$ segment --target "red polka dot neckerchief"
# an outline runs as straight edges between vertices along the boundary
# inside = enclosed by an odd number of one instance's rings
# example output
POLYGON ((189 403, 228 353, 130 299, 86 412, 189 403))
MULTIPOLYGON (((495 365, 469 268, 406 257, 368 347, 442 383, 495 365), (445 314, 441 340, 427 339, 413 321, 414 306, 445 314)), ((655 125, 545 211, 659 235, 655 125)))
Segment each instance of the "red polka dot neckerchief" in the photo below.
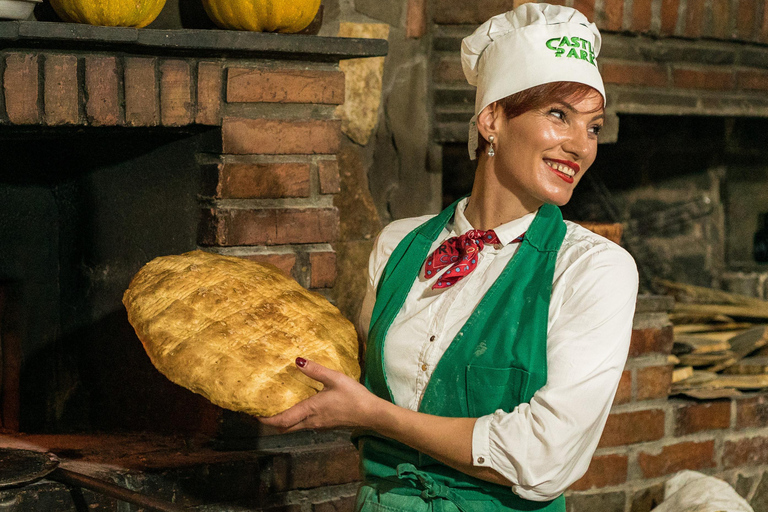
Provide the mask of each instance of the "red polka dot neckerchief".
MULTIPOLYGON (((464 234, 447 239, 428 257, 425 266, 425 278, 432 278, 443 268, 450 266, 450 269, 443 274, 432 287, 432 289, 440 289, 450 287, 470 273, 476 268, 479 254, 486 244, 500 244, 501 242, 494 231, 470 230, 464 234)), ((520 243, 524 238, 524 233, 509 243, 520 243)))

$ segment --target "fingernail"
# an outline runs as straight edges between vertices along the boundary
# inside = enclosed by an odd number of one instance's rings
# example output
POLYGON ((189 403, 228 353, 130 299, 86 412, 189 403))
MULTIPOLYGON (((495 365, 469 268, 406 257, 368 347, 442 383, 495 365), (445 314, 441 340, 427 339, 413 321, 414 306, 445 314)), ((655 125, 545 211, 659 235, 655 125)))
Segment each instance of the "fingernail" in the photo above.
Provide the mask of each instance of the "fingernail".
POLYGON ((301 357, 297 357, 295 361, 296 365, 301 368, 305 367, 307 360, 301 357))

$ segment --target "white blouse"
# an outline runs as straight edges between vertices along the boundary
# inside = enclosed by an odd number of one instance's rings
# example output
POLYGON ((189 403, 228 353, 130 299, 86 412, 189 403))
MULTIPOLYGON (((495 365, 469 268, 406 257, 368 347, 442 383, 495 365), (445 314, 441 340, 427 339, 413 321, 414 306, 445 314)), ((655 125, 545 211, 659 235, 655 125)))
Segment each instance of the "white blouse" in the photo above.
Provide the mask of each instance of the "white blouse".
MULTIPOLYGON (((627 358, 638 286, 637 270, 633 258, 620 246, 574 223, 566 221, 566 235, 557 256, 549 312, 547 347, 548 376, 546 385, 536 392, 531 401, 520 405, 508 414, 501 410, 478 419, 474 427, 472 452, 474 465, 493 468, 513 483, 512 491, 525 499, 543 501, 554 499, 586 472, 603 430, 627 358)), ((448 267, 426 280, 423 267, 387 334, 384 347, 384 367, 395 404, 416 411, 435 366, 481 299, 519 248, 519 243, 509 243, 527 229, 535 217, 534 212, 494 229, 502 244, 488 245, 480 252, 477 268, 450 288, 435 290, 430 288, 448 267)), ((369 260, 368 285, 358 323, 358 330, 366 340, 379 279, 391 253, 407 234, 433 216, 395 220, 379 234, 369 260)), ((431 247, 430 254, 447 238, 460 235, 473 228, 464 215, 468 198, 459 203, 454 217, 431 247)))

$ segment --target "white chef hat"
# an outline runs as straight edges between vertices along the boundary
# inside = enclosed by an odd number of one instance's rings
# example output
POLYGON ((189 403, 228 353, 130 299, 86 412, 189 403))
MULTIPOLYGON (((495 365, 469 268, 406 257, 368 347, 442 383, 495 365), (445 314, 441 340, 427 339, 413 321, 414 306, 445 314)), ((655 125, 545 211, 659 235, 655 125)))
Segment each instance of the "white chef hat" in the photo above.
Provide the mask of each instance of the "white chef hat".
POLYGON ((493 17, 480 26, 473 34, 463 39, 461 53, 463 71, 469 83, 477 87, 475 107, 475 114, 470 122, 468 147, 470 158, 474 160, 478 143, 477 116, 489 104, 526 89, 547 83, 563 81, 583 83, 594 88, 605 98, 604 86, 598 69, 596 60, 601 44, 601 37, 597 27, 578 11, 572 8, 541 3, 526 3, 511 11, 493 17))

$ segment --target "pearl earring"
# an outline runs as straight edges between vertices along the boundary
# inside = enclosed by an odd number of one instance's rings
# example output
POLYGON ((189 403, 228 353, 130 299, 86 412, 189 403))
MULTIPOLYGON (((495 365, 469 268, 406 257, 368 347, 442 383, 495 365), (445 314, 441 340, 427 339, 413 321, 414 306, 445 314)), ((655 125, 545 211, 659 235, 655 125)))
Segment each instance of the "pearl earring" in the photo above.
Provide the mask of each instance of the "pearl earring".
POLYGON ((492 135, 490 136, 489 137, 489 142, 490 146, 488 150, 487 154, 489 157, 493 157, 495 155, 495 151, 493 145, 495 139, 493 135, 492 135))

